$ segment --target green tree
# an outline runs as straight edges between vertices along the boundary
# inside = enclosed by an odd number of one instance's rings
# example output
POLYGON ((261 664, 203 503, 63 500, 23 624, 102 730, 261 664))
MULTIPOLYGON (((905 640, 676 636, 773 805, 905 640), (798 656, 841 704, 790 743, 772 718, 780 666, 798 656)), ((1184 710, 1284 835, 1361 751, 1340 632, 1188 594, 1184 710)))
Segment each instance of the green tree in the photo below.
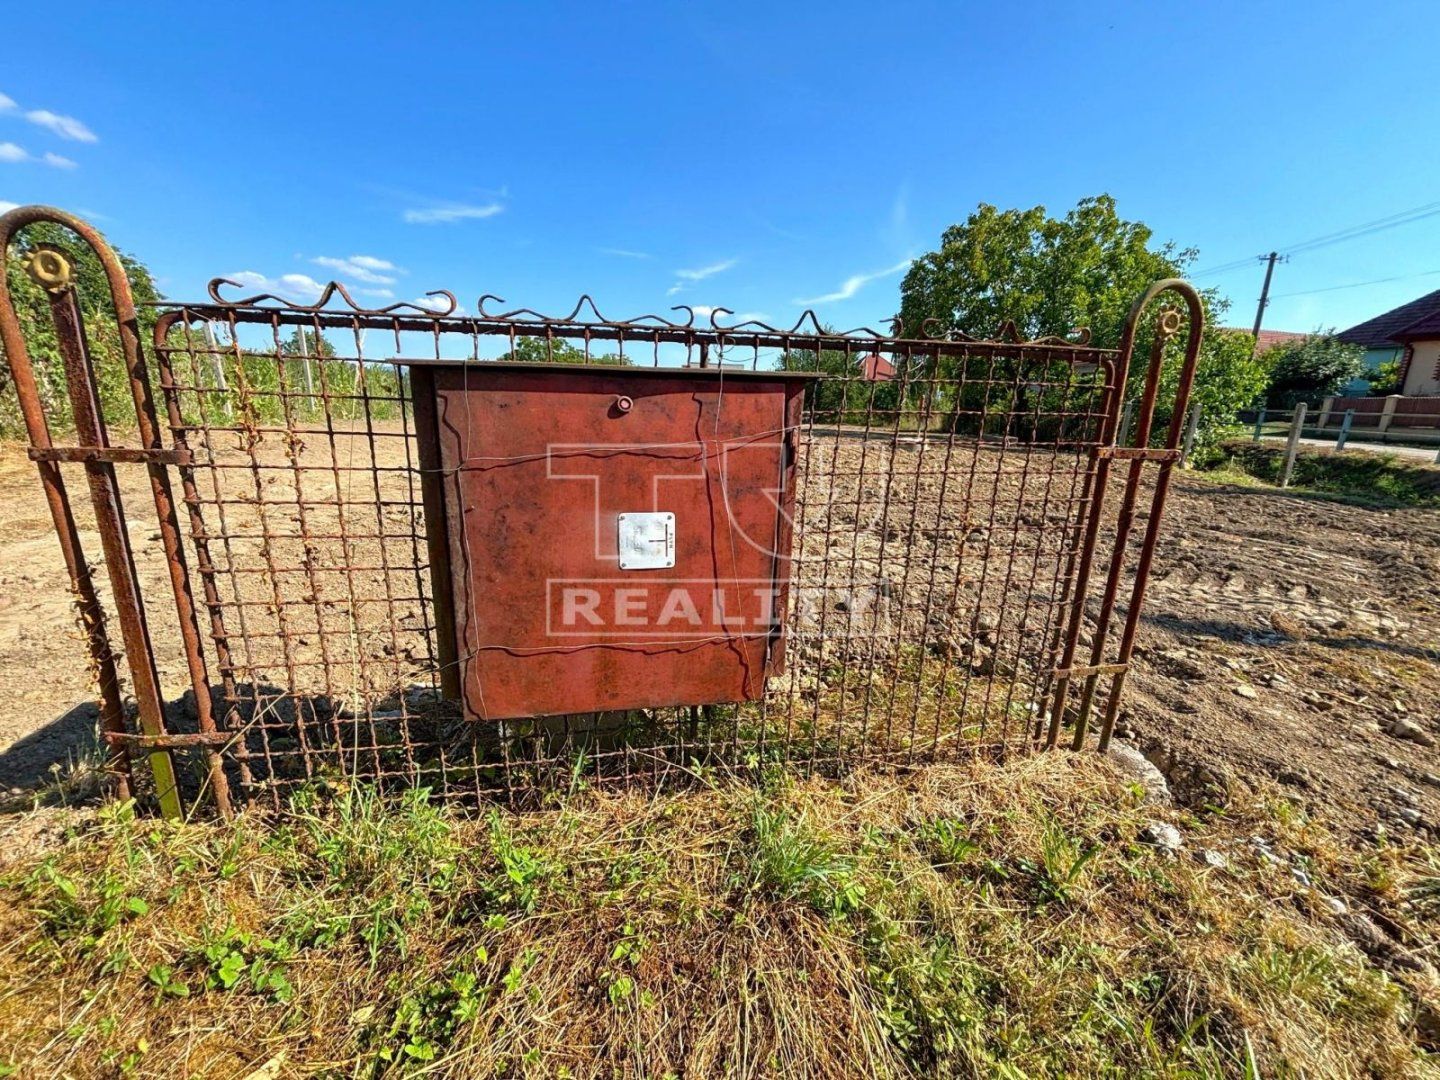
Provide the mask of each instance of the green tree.
POLYGON ((917 336, 928 319, 932 332, 957 332, 980 338, 994 337, 1004 322, 1012 321, 1023 338, 1064 333, 1081 326, 1090 328, 1094 344, 1107 348, 1118 345, 1125 317, 1136 296, 1155 279, 1179 275, 1195 253, 1167 243, 1152 251, 1150 228, 1119 218, 1113 198, 1103 195, 1083 200, 1063 218, 1051 218, 1044 208, 1002 210, 984 203, 963 223, 944 230, 939 249, 917 258, 902 281, 900 315, 907 334, 917 336))
POLYGON ((784 371, 822 373, 827 377, 807 385, 805 392, 805 407, 820 422, 863 424, 884 428, 893 426, 900 399, 901 372, 892 380, 869 382, 861 378, 861 361, 871 350, 849 351, 834 349, 788 349, 780 356, 779 367, 784 371))
MULTIPOLYGON (((25 259, 38 245, 54 246, 64 251, 72 261, 81 311, 85 322, 103 405, 112 422, 133 422, 133 410, 114 312, 103 267, 89 247, 60 225, 39 222, 20 231, 5 256, 5 273, 34 369, 39 392, 52 426, 61 431, 71 426, 68 398, 48 300, 43 290, 32 281, 25 269, 25 259)), ((144 305, 161 299, 149 270, 135 258, 119 252, 137 306, 141 341, 148 354, 155 317, 154 309, 144 305)), ((15 437, 25 432, 7 365, 0 365, 0 436, 15 437)))
POLYGON ((1398 360, 1390 360, 1380 363, 1368 377, 1369 388, 1367 392, 1370 396, 1386 396, 1400 393, 1402 386, 1400 370, 1400 364, 1398 360))
POLYGON ((615 366, 633 366, 633 361, 628 357, 615 353, 597 354, 592 351, 588 357, 584 349, 562 339, 548 339, 528 336, 516 338, 512 349, 501 355, 500 360, 539 363, 585 364, 615 366))
POLYGON ((1269 380, 1265 395, 1266 405, 1273 408, 1291 408, 1301 402, 1316 406, 1324 397, 1336 394, 1348 383, 1358 377, 1363 367, 1364 348, 1337 340, 1332 330, 1317 332, 1297 341, 1286 342, 1267 351, 1264 358, 1269 368, 1269 380))
MULTIPOLYGON (((1253 355, 1254 339, 1251 333, 1207 325, 1190 399, 1199 402, 1202 421, 1196 435, 1201 449, 1213 446, 1236 422, 1237 413, 1255 404, 1266 383, 1267 365, 1265 358, 1253 355)), ((1171 407, 1178 386, 1181 364, 1172 360, 1162 369, 1157 408, 1157 432, 1170 422, 1171 407)), ((1139 391, 1133 383, 1129 390, 1132 397, 1139 391)))
POLYGON ((306 330, 296 327, 290 337, 281 341, 281 352, 288 356, 299 356, 313 358, 328 358, 336 355, 336 348, 324 335, 313 330, 306 330))
MULTIPOLYGON (((1155 244, 1149 226, 1120 218, 1110 195, 1085 198, 1061 218, 1051 217, 1043 207, 1003 210, 983 204, 962 223, 944 230, 939 248, 917 259, 902 281, 900 315, 906 336, 951 333, 992 339, 1006 321, 1013 322, 1021 339, 1089 328, 1092 345, 1118 348, 1128 310, 1142 291, 1157 279, 1182 276, 1196 253, 1171 243, 1155 244)), ((1046 438, 1065 435, 1059 419, 1082 408, 1081 383, 1098 379, 1056 364, 1020 366, 1018 361, 1003 357, 940 361, 941 377, 964 380, 950 402, 952 426, 958 430, 1046 438)), ((1213 331, 1206 335, 1194 395, 1202 403, 1203 433, 1211 437, 1241 409, 1252 404, 1265 383, 1265 367, 1251 359, 1249 345, 1213 331)), ((1160 433, 1168 422, 1183 341, 1175 340, 1168 357, 1153 430, 1160 433)), ((1209 327, 1227 305, 1209 292, 1202 297, 1209 327)), ((1141 394, 1144 380, 1134 371, 1126 386, 1131 401, 1141 394)), ((1137 347, 1136 364, 1143 363, 1144 351, 1137 347)))

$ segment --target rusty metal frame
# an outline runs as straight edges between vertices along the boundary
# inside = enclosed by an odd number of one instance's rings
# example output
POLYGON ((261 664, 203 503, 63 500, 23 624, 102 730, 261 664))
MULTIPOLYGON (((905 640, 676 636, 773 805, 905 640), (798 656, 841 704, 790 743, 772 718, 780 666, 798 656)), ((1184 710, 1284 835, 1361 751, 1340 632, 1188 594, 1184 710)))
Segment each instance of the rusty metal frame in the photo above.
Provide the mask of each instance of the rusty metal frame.
MULTIPOLYGON (((118 488, 105 418, 102 411, 71 267, 64 253, 41 250, 31 259, 30 272, 48 296, 66 376, 76 430, 81 439, 86 472, 143 732, 152 738, 165 735, 164 706, 118 488)), ((106 277, 120 337, 141 452, 146 453, 153 500, 167 563, 201 732, 214 733, 208 679, 166 463, 153 455, 164 453, 132 292, 123 266, 103 237, 83 220, 50 207, 20 207, 0 217, 0 252, 7 256, 16 231, 31 223, 52 222, 73 231, 98 259, 106 277)), ((114 749, 124 732, 123 701, 97 595, 90 577, 58 462, 39 460, 39 467, 100 682, 102 729, 114 749)), ((6 275, 0 275, 0 336, 32 445, 38 451, 54 450, 6 275)), ((147 754, 158 803, 167 817, 180 815, 180 796, 171 758, 158 746, 147 754)), ((228 785, 218 752, 205 751, 213 797, 222 816, 231 812, 228 785)), ((121 792, 128 795, 128 780, 121 780, 121 792)))
POLYGON ((1074 605, 1054 691, 1047 744, 1053 747, 1058 740, 1071 682, 1076 676, 1084 676, 1082 696, 1074 721, 1073 749, 1085 746, 1092 706, 1101 676, 1113 677, 1097 748, 1108 750, 1130 661, 1173 469, 1179 458, 1179 446, 1203 334, 1203 305, 1197 290, 1182 279, 1166 279, 1152 285, 1136 300, 1127 316, 1120 347, 1121 371, 1115 402, 1123 401, 1127 378, 1134 358, 1136 338, 1147 306, 1166 291, 1176 293, 1186 304, 1189 327, 1171 420, 1163 448, 1149 447, 1167 343, 1181 330, 1180 312, 1168 308, 1156 319, 1139 407, 1133 447, 1116 447, 1120 411, 1112 408, 1102 444, 1091 454, 1096 462, 1089 515, 1077 573, 1076 594, 1081 600, 1074 605), (1080 625, 1103 513, 1110 462, 1128 459, 1129 467, 1088 666, 1072 667, 1080 642, 1080 625), (1119 591, 1145 463, 1153 461, 1159 464, 1146 531, 1141 546, 1116 662, 1106 665, 1101 663, 1119 591))
POLYGON ((467 316, 449 292, 419 302, 366 309, 334 283, 310 306, 263 294, 227 299, 223 278, 211 282, 208 302, 161 304, 151 341, 156 389, 123 267, 98 233, 68 213, 30 206, 0 217, 0 251, 34 221, 64 225, 95 253, 106 271, 135 415, 104 417, 66 255, 47 250, 32 260, 32 274, 48 290, 69 392, 76 445, 55 445, 8 288, 0 279, 0 334, 93 659, 118 790, 128 794, 131 757, 147 760, 163 813, 181 812, 173 754, 198 754, 205 791, 227 815, 233 783, 249 802, 280 806, 284 790, 345 775, 426 784, 462 794, 523 796, 586 759, 597 780, 688 773, 690 761, 790 760, 823 771, 862 761, 906 764, 972 752, 1056 746, 1067 723, 1073 748, 1085 746, 1102 680, 1109 679, 1096 745, 1109 746, 1127 676, 1202 336, 1201 298, 1182 280, 1157 281, 1131 308, 1118 349, 1096 348, 1087 337, 1023 340, 1009 324, 993 339, 827 329, 808 311, 791 327, 724 322, 730 311, 607 320, 588 297, 553 319, 484 295, 467 316), (664 373, 676 358, 740 378, 777 356, 823 375, 791 440, 799 489, 788 645, 798 658, 754 711, 696 707, 650 718, 651 742, 540 725, 460 730, 446 704, 459 694, 450 576, 428 363, 400 345, 407 335, 433 344, 433 360, 487 362, 483 349, 592 363, 605 348, 664 373), (195 712, 195 731, 168 731, 151 635, 114 470, 132 465, 147 469, 195 712), (138 710, 138 731, 125 718, 116 664, 65 487, 62 465, 82 468, 89 485, 138 710), (1152 307, 1166 293, 1182 301, 1188 325, 1168 430, 1152 438, 1163 367, 1176 351, 1182 313, 1152 307), (1136 514, 1150 476, 1149 515, 1136 557, 1129 557, 1136 514), (1139 405, 1132 446, 1117 445, 1127 395, 1139 405), (1105 507, 1113 463, 1128 470, 1117 510, 1105 507), (864 378, 866 358, 889 354, 890 378, 864 378), (188 561, 170 472, 178 476, 193 564, 188 561), (1152 338, 1143 375, 1130 371, 1142 332, 1152 338), (110 427, 134 427, 137 446, 112 446, 110 427), (366 346, 367 333, 395 343, 380 352, 366 346), (847 592, 864 580, 866 611, 847 592), (1123 611, 1117 649, 1109 641, 1123 611))

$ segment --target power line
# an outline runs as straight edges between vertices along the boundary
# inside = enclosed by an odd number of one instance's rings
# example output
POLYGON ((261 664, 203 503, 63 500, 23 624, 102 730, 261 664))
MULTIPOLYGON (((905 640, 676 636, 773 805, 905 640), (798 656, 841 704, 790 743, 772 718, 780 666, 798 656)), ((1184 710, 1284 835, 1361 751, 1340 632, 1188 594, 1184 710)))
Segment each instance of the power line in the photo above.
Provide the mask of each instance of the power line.
MULTIPOLYGON (((1440 200, 1393 213, 1389 215, 1332 232, 1300 241, 1286 247, 1276 249, 1280 255, 1287 256, 1316 250, 1323 247, 1362 237, 1434 216, 1440 215, 1440 200)), ((1195 278, 1229 272, 1253 265, 1257 259, 1264 260, 1268 256, 1260 255, 1198 271, 1190 277, 1195 278)))
POLYGON ((1286 254, 1294 254, 1361 237, 1440 214, 1440 201, 1427 204, 1309 240, 1300 242, 1282 250, 1286 254))
POLYGON ((1263 259, 1267 256, 1254 256, 1215 267, 1198 271, 1188 276, 1192 279, 1215 275, 1253 266, 1257 259, 1263 259))
POLYGON ((1410 280, 1417 278, 1440 274, 1440 270, 1434 270, 1411 274, 1388 277, 1355 283, 1274 295, 1271 299, 1310 295, 1352 289, 1376 284, 1410 280))

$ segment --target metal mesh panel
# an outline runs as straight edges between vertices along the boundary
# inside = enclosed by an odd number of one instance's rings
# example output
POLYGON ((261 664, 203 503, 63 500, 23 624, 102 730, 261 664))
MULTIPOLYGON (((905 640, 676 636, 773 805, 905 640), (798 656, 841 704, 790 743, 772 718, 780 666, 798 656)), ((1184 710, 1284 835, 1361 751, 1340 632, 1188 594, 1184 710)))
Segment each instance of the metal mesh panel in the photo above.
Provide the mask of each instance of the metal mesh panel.
MULTIPOLYGON (((1059 744, 1086 745, 1093 715, 1103 750, 1116 720, 1200 349, 1202 298, 1182 280, 1157 281, 1135 301, 1116 350, 1058 338, 1022 341, 1010 326, 994 341, 824 329, 809 311, 790 329, 711 318, 606 320, 587 297, 558 319, 522 310, 460 314, 453 295, 365 310, 335 283, 310 307, 265 295, 227 300, 217 278, 207 302, 138 313, 120 260, 91 226, 49 207, 23 207, 0 216, 0 250, 26 225, 48 221, 68 228, 102 265, 119 334, 88 338, 72 265, 64 252, 45 245, 25 262, 49 307, 59 368, 36 367, 8 283, 0 275, 0 339, 94 666, 115 794, 131 793, 132 766, 144 762, 162 813, 179 816, 183 795, 210 799, 228 815, 234 786, 252 803, 280 807, 295 787, 372 780, 388 786, 423 785, 448 796, 531 798, 557 786, 682 776, 784 760, 827 772, 866 761, 896 765, 1059 744), (477 372, 496 359, 540 366, 602 365, 705 370, 707 407, 719 406, 727 372, 797 371, 811 377, 756 380, 783 389, 785 403, 779 431, 739 432, 740 439, 777 438, 784 490, 770 585, 783 582, 784 605, 768 615, 763 687, 745 677, 739 703, 663 695, 678 706, 478 722, 460 670, 485 658, 461 653, 454 598, 483 605, 474 563, 450 550, 438 408, 452 400, 426 370, 477 372), (165 568, 142 590, 119 481, 119 469, 144 469, 158 529, 138 563, 165 568), (66 473, 84 472, 109 583, 103 598, 71 506, 66 473), (104 615, 107 601, 118 623, 135 709, 128 713, 104 615), (125 402, 99 392, 94 344, 105 341, 100 365, 126 373, 125 402), (72 415, 52 418, 36 374, 65 385, 72 415), (1180 349, 1181 312, 1151 307, 1162 294, 1184 301, 1189 326, 1180 349), (187 703, 166 702, 182 667, 195 697, 187 703), (200 759, 194 779, 175 773, 173 756, 191 751, 200 759), (1135 364, 1141 327, 1150 338, 1148 362, 1135 364), (1177 365, 1174 379, 1161 380, 1169 343, 1177 365), (1124 483, 1105 500, 1112 470, 1124 483)), ((752 498, 772 474, 752 471, 752 498)))
POLYGON ((235 738, 228 754, 248 795, 270 801, 293 784, 359 775, 479 794, 529 792, 562 776, 608 781, 784 757, 826 770, 865 760, 913 762, 1031 744, 1038 738, 1073 586, 1077 549, 1114 380, 1114 353, 1067 342, 920 341, 749 326, 727 329, 654 319, 627 323, 542 319, 530 313, 472 319, 308 311, 245 304, 177 309, 162 324, 156 347, 173 439, 191 462, 180 470, 196 549, 197 589, 209 608, 218 670, 217 714, 235 738), (823 373, 806 391, 799 445, 787 666, 757 702, 475 724, 443 696, 419 457, 406 357, 455 358, 481 364, 500 355, 541 361, 788 370, 823 373))

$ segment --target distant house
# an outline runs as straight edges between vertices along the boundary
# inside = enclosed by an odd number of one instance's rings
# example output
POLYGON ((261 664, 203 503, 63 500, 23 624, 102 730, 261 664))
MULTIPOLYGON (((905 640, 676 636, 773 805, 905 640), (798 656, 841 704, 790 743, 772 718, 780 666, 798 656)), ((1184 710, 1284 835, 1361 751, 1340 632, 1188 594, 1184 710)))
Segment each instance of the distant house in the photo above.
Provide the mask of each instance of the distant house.
POLYGON ((1364 394, 1369 388, 1369 377, 1384 363, 1404 360, 1408 344, 1400 337, 1440 312, 1440 289, 1340 332, 1337 336, 1340 340, 1363 347, 1365 351, 1363 375, 1346 388, 1346 394, 1364 394))
POLYGON ((1440 309, 1437 310, 1394 334, 1394 338, 1401 343, 1403 349, 1400 362, 1400 394, 1408 396, 1440 396, 1440 309))
MULTIPOLYGON (((1286 331, 1262 329, 1259 333, 1255 351, 1258 356, 1277 346, 1291 342, 1305 339, 1308 335, 1304 333, 1286 331)), ((1232 327, 1220 328, 1229 333, 1242 333, 1248 336, 1252 331, 1248 328, 1232 327)))
POLYGON ((860 362, 860 369, 863 380, 874 382, 889 381, 895 377, 896 370, 893 364, 878 353, 872 353, 862 358, 860 362))
POLYGON ((1274 347, 1292 342, 1303 340, 1310 335, 1303 333, 1286 331, 1262 329, 1257 337, 1256 354, 1262 354, 1274 347))

